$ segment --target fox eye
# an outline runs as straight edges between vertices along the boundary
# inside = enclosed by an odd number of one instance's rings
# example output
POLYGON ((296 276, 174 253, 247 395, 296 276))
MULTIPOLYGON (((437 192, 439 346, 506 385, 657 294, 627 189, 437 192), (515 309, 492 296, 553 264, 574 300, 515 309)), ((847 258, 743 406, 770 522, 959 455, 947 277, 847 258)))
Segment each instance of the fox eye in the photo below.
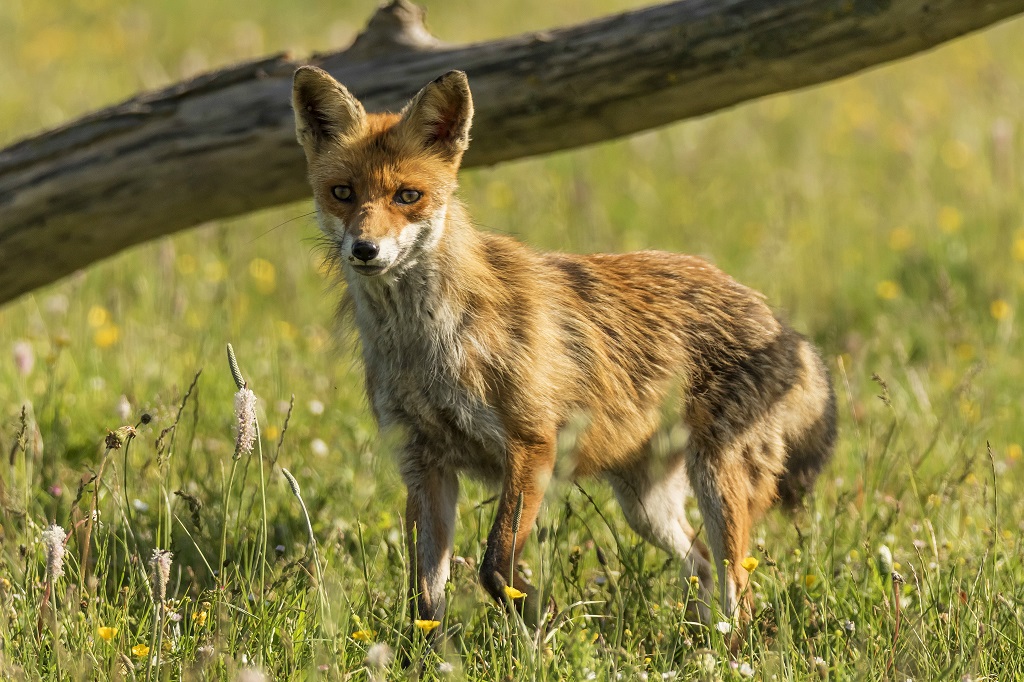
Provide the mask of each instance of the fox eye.
POLYGON ((339 185, 332 187, 331 191, 333 196, 338 200, 343 202, 347 202, 351 200, 353 196, 353 192, 351 187, 347 185, 339 185))
POLYGON ((402 204, 412 204, 419 200, 422 196, 422 192, 410 189, 404 189, 395 194, 395 202, 402 204))

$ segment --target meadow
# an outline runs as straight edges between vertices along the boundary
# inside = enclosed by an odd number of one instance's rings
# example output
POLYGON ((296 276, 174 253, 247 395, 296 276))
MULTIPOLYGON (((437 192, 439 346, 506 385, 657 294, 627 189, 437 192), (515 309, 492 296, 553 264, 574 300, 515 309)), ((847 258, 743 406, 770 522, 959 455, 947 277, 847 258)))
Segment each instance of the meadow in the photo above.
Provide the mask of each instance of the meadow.
MULTIPOLYGON (((538 634, 492 604, 475 580, 494 506, 493 492, 469 481, 463 486, 444 647, 428 650, 425 629, 410 626, 405 586, 410 563, 402 543, 404 499, 390 442, 378 437, 366 401, 351 329, 332 322, 338 292, 324 266, 308 201, 205 226, 130 250, 0 308, 0 677, 7 679, 324 679, 611 680, 720 679, 1002 680, 1024 678, 1024 426, 1024 341, 1015 319, 1024 290, 1024 20, 1017 20, 913 59, 811 90, 774 97, 620 141, 463 173, 461 195, 481 229, 508 232, 539 248, 583 252, 655 248, 700 254, 768 296, 775 308, 823 348, 840 401, 840 437, 835 457, 803 511, 791 516, 774 511, 754 532, 755 621, 738 651, 728 649, 728 622, 705 629, 685 619, 690 586, 666 555, 645 544, 626 526, 606 484, 591 479, 554 485, 524 558, 536 582, 552 590, 560 611, 538 634), (258 435, 252 454, 236 449, 235 383, 224 351, 229 342, 256 404, 258 435)), ((250 2, 3 1, 0 11, 0 145, 110 103, 213 67, 285 48, 300 54, 344 47, 375 7, 371 1, 250 2)), ((444 40, 464 42, 569 23, 643 3, 624 0, 428 4, 428 25, 444 40)))

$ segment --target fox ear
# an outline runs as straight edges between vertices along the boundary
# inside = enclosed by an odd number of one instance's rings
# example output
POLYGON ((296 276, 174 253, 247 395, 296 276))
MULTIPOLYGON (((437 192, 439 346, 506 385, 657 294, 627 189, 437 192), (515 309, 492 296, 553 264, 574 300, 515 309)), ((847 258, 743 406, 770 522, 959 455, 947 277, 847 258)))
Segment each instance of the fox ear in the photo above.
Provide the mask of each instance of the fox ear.
POLYGON ((297 140, 308 151, 315 149, 328 140, 337 140, 358 132, 364 125, 366 114, 360 102, 328 73, 320 68, 306 65, 298 68, 294 75, 292 100, 295 117, 297 140))
POLYGON ((458 162, 469 145, 469 135, 473 114, 473 103, 466 74, 461 71, 449 71, 426 86, 414 97, 402 111, 402 125, 418 138, 426 149, 433 151, 454 162, 458 162))

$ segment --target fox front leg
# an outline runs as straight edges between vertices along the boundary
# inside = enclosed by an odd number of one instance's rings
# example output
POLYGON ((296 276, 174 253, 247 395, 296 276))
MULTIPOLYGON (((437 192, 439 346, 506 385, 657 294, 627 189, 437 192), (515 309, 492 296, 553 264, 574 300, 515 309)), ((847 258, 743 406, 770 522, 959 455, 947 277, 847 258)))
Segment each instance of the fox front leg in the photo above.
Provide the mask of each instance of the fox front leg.
POLYGON ((521 574, 515 566, 535 523, 542 501, 553 471, 555 457, 554 438, 528 443, 509 444, 508 467, 499 500, 497 515, 488 537, 487 548, 480 569, 481 583, 491 596, 500 603, 511 604, 533 625, 539 618, 541 595, 521 574), (517 597, 520 592, 526 597, 517 597))
POLYGON ((453 548, 455 519, 459 484, 455 472, 426 467, 413 475, 405 474, 407 489, 406 528, 409 557, 415 562, 410 571, 410 598, 416 601, 412 619, 441 621, 445 610, 445 585, 448 579, 453 548))

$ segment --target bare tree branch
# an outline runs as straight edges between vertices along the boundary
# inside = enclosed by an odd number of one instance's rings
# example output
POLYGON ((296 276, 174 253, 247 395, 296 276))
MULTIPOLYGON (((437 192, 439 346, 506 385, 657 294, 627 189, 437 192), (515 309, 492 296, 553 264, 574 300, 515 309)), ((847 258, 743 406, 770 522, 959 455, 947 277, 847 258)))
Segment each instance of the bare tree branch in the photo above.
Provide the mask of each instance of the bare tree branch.
POLYGON ((279 55, 214 72, 157 92, 148 93, 0 150, 0 303, 132 245, 207 221, 296 200, 308 195, 301 151, 294 140, 290 99, 291 72, 301 63, 313 62, 332 72, 373 110, 396 109, 426 82, 454 67, 469 72, 476 108, 473 143, 465 164, 483 165, 602 141, 706 113, 761 96, 820 83, 924 50, 1024 11, 1024 0, 689 0, 655 6, 567 28, 466 46, 447 46, 426 32, 420 7, 398 0, 380 9, 350 49, 302 61, 279 55))

